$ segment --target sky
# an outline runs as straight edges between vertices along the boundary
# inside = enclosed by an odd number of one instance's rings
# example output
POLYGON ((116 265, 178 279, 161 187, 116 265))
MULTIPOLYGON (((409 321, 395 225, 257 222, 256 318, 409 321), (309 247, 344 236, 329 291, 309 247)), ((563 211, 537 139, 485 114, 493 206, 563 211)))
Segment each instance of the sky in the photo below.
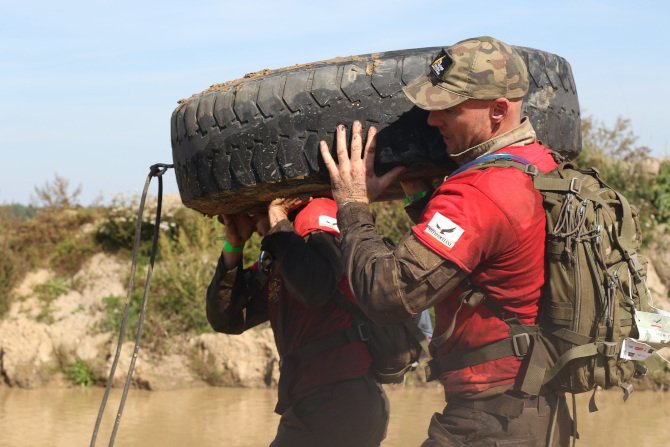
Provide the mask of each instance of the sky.
MULTIPOLYGON (((18 203, 29 204, 38 188, 59 176, 68 180, 72 189, 81 186, 80 203, 107 202, 122 194, 139 195, 152 163, 171 163, 170 118, 179 98, 186 98, 214 84, 242 77, 246 73, 337 57, 402 49, 449 45, 470 36, 491 35, 512 44, 553 52, 567 59, 572 66, 583 116, 590 116, 610 126, 620 117, 629 118, 640 145, 648 146, 656 156, 670 156, 670 128, 664 112, 670 96, 667 83, 670 71, 670 7, 668 2, 603 0, 519 1, 339 0, 335 2, 297 0, 195 1, 150 0, 20 1, 0 0, 0 155, 0 204, 18 203)), ((178 193, 173 171, 165 175, 165 193, 178 193)))

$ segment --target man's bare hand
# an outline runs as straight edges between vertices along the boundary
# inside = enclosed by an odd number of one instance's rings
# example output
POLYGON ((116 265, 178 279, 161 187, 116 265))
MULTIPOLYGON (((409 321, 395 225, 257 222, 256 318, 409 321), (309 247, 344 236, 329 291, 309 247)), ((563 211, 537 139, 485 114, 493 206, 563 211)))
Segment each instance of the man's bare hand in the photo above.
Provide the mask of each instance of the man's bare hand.
POLYGON ((254 232, 256 224, 254 217, 246 213, 240 213, 236 214, 219 215, 218 220, 223 223, 227 240, 231 245, 236 247, 244 245, 254 232))
POLYGON ((268 207, 268 212, 270 227, 272 227, 282 220, 287 219, 290 212, 308 203, 310 199, 294 198, 278 198, 273 200, 268 207))
POLYGON ((364 154, 360 156, 363 150, 362 127, 360 121, 354 121, 352 126, 351 157, 349 157, 346 136, 346 128, 342 125, 338 126, 336 132, 336 151, 339 163, 335 162, 330 153, 328 145, 325 141, 320 141, 320 150, 330 176, 333 198, 340 205, 349 202, 369 203, 377 198, 398 176, 406 168, 396 167, 379 178, 374 173, 374 163, 377 129, 371 126, 368 131, 364 154))

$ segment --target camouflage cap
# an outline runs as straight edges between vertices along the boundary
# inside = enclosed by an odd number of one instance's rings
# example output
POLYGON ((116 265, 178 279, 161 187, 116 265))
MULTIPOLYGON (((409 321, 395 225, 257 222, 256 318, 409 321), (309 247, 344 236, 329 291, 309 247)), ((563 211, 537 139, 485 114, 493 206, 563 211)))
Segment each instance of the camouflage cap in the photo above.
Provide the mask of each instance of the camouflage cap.
POLYGON ((470 99, 522 98, 528 90, 528 71, 522 58, 511 46, 492 37, 484 36, 461 41, 443 50, 431 63, 428 75, 419 78, 402 89, 414 104, 425 110, 438 110, 447 109, 470 99))

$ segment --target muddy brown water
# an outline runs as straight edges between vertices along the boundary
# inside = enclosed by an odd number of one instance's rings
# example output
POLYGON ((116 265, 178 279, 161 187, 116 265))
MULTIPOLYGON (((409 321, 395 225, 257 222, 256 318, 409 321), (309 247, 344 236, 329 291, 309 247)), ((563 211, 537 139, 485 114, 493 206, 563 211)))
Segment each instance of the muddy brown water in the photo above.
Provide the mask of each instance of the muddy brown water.
MULTIPOLYGON (((115 445, 120 447, 153 446, 222 447, 266 446, 274 435, 279 416, 272 413, 275 399, 275 390, 227 388, 205 388, 171 391, 130 391, 115 445)), ((46 389, 28 390, 0 388, 0 447, 29 446, 88 446, 102 394, 102 389, 46 389)), ((597 399, 600 411, 589 415, 587 408, 589 395, 580 395, 577 400, 579 430, 582 436, 577 446, 655 446, 670 446, 670 393, 635 392, 627 403, 621 404, 621 392, 600 392, 597 399)), ((440 388, 388 388, 392 414, 387 438, 382 445, 386 447, 418 446, 424 438, 430 415, 444 406, 440 388)), ((120 394, 116 391, 110 399, 110 406, 96 445, 107 446, 120 394)))

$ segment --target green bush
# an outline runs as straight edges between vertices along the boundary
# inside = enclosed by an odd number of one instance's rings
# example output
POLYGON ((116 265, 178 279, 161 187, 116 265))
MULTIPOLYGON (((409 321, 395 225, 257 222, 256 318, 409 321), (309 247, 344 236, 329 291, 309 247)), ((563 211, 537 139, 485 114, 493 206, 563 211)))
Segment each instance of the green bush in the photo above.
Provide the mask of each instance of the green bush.
POLYGON ((177 215, 177 233, 175 238, 162 237, 160 241, 160 263, 154 272, 154 281, 152 285, 152 296, 151 309, 158 311, 165 318, 167 334, 175 331, 184 332, 202 332, 208 328, 204 307, 205 295, 219 257, 221 242, 216 240, 217 235, 216 227, 212 225, 212 219, 190 210, 183 209, 177 215))
MULTIPOLYGON (((104 316, 99 325, 99 329, 104 332, 110 332, 117 333, 120 331, 126 299, 118 296, 108 296, 103 298, 104 316)), ((134 339, 134 335, 136 331, 142 296, 141 291, 137 290, 133 295, 128 313, 128 319, 126 329, 126 340, 134 339)))
POLYGON ((602 178, 612 187, 623 194, 638 211, 643 235, 643 245, 650 243, 653 236, 653 231, 658 225, 670 223, 670 164, 667 160, 655 161, 649 158, 649 148, 634 145, 637 138, 630 129, 630 121, 621 118, 610 128, 588 117, 583 120, 583 131, 584 149, 575 162, 580 166, 597 168, 602 178))
MULTIPOLYGON (((205 312, 205 294, 213 273, 219 255, 221 242, 216 240, 217 229, 210 219, 190 210, 183 208, 175 211, 173 218, 174 223, 169 232, 161 232, 159 240, 159 251, 152 275, 152 281, 147 303, 143 336, 143 344, 156 351, 161 351, 165 340, 170 336, 187 333, 201 333, 210 329, 205 312)), ((131 316, 127 336, 134 337, 137 318, 140 309, 148 262, 148 253, 143 253, 136 275, 131 308, 131 316)), ((118 331, 123 304, 119 298, 110 297, 105 300, 108 316, 105 321, 104 329, 118 331)))
POLYGON ((51 314, 51 303, 60 296, 66 294, 71 288, 71 282, 69 279, 61 277, 56 277, 46 282, 38 285, 34 287, 33 292, 41 303, 42 307, 36 319, 40 322, 51 324, 54 322, 53 317, 51 314))
POLYGON ((96 250, 92 240, 88 235, 79 235, 71 238, 64 239, 55 244, 53 251, 53 258, 51 259, 50 266, 54 271, 60 274, 66 274, 73 275, 77 273, 88 259, 95 254, 96 250))
MULTIPOLYGON (((167 338, 174 335, 189 333, 200 333, 210 330, 205 313, 205 295, 221 249, 222 241, 217 240, 223 233, 223 227, 215 220, 185 208, 168 211, 169 224, 161 227, 157 257, 154 268, 144 321, 143 336, 143 345, 157 352, 161 351, 167 338)), ((149 258, 149 251, 152 235, 147 235, 139 258, 125 339, 134 339, 137 328, 149 258)), ((126 298, 111 296, 103 299, 106 315, 99 328, 104 331, 119 332, 126 298)), ((107 240, 115 242, 117 248, 125 251, 132 246, 132 240, 124 240, 120 232, 107 240)), ((123 219, 117 217, 117 221, 123 223, 123 219)), ((117 216, 123 215, 117 210, 117 216)), ((107 229, 113 228, 106 224, 107 229)))
POLYGON ((80 359, 79 359, 68 368, 66 372, 66 375, 69 381, 75 385, 86 387, 93 385, 95 382, 95 377, 93 372, 86 362, 80 359))
POLYGON ((20 218, 8 213, 0 213, 0 227, 2 231, 0 239, 0 317, 5 313, 13 299, 11 291, 28 272, 37 268, 53 268, 58 274, 72 274, 92 255, 94 250, 90 243, 90 238, 82 232, 83 225, 92 224, 101 211, 95 208, 55 209, 40 209, 33 218, 20 218))
POLYGON ((15 218, 19 220, 23 220, 35 217, 37 213, 37 208, 31 205, 27 206, 22 204, 14 203, 7 205, 0 205, 0 220, 5 220, 15 218))
MULTIPOLYGON (((114 199, 112 203, 106 210, 104 221, 97 228, 95 234, 95 242, 107 251, 116 252, 121 250, 129 251, 133 249, 137 224, 139 205, 139 198, 118 197, 114 199)), ((140 252, 148 257, 154 232, 156 207, 157 203, 154 198, 148 197, 145 203, 145 207, 142 217, 142 224, 140 232, 140 252)), ((175 237, 177 224, 171 207, 163 207, 161 214, 161 232, 169 237, 175 237)))
POLYGON ((409 233, 410 229, 413 224, 404 210, 404 205, 401 200, 373 203, 371 207, 375 216, 375 223, 379 233, 387 237, 396 245, 405 236, 409 233))
POLYGON ((4 248, 0 247, 0 318, 2 318, 9 309, 12 301, 12 296, 11 291, 17 281, 19 274, 17 274, 17 270, 22 270, 19 266, 22 262, 16 255, 4 248))
POLYGON ((60 296, 66 294, 70 289, 70 281, 66 278, 60 277, 56 277, 44 283, 36 285, 33 290, 37 298, 43 303, 49 304, 50 303, 60 296))

